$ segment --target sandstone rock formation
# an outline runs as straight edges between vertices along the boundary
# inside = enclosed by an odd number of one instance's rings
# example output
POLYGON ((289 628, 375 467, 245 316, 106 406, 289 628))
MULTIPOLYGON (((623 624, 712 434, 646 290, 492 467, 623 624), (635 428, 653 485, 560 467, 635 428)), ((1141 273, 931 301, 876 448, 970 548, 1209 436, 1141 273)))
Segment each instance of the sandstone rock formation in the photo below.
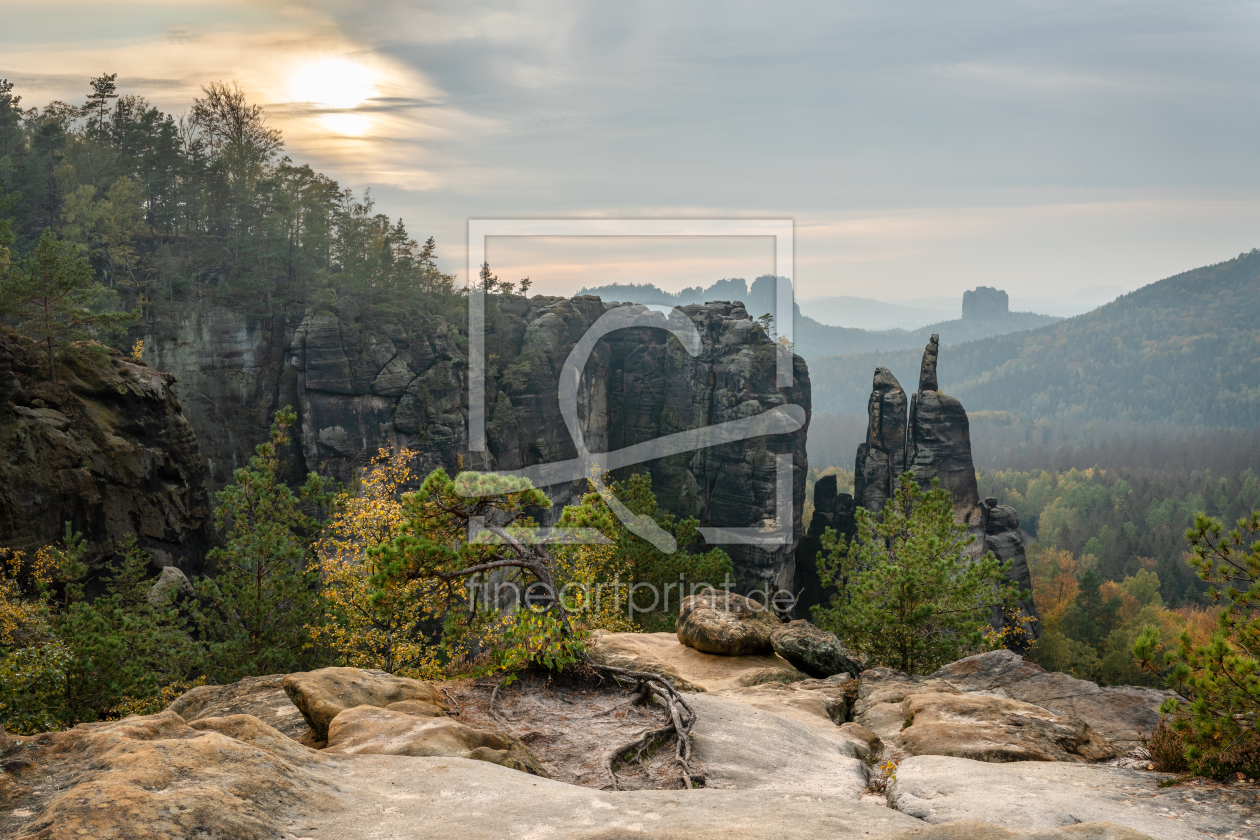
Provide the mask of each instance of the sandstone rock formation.
POLYGON ((155 605, 161 605, 183 596, 189 596, 194 594, 194 588, 188 578, 178 567, 172 566, 163 567, 157 580, 153 583, 148 594, 148 600, 155 605))
POLYGON ((687 646, 706 653, 734 656, 768 653, 772 650, 771 635, 782 627, 782 623, 774 611, 755 601, 731 592, 721 591, 706 587, 696 594, 683 599, 676 622, 677 640, 687 646))
POLYGON ((494 687, 472 679, 449 683, 452 717, 424 698, 344 709, 332 719, 330 749, 310 750, 240 708, 287 702, 276 677, 252 678, 236 685, 195 689, 175 703, 196 721, 168 712, 22 738, 0 736, 0 835, 35 840, 212 836, 243 840, 279 837, 344 840, 425 833, 473 840, 514 836, 585 840, 643 837, 659 840, 803 840, 1180 840, 1189 836, 1252 837, 1258 824, 1255 784, 1161 786, 1170 776, 1082 762, 1054 727, 1086 724, 997 694, 1045 675, 1007 651, 956 662, 931 677, 912 678, 882 669, 832 677, 740 686, 743 674, 788 666, 775 656, 734 657, 704 654, 663 634, 603 634, 600 647, 636 656, 641 666, 666 667, 705 692, 687 698, 699 715, 692 741, 708 790, 661 790, 663 776, 647 777, 640 789, 609 790, 606 771, 614 749, 660 722, 660 713, 626 702, 625 692, 594 680, 587 686, 529 674, 498 694, 497 712, 485 705, 494 687), (868 793, 872 766, 891 756, 901 759, 884 798, 868 793), (998 745, 1046 746, 1048 761, 1002 761, 998 745), (959 742, 989 750, 986 762, 957 756, 959 742), (554 778, 532 775, 522 758, 532 755, 554 778), (955 753, 905 756, 906 747, 955 753), (544 756, 562 763, 553 773, 544 756), (984 711, 1002 710, 1001 722, 984 711))
POLYGON ((1140 746, 1154 731, 1159 719, 1159 705, 1173 692, 1133 686, 1101 686, 1060 673, 1052 673, 1010 651, 1002 650, 975 655, 945 666, 930 676, 964 691, 988 693, 1036 705, 1061 715, 1069 715, 1083 720, 1123 751, 1140 746))
POLYGON ((1110 824, 1127 827, 1130 833, 1113 836, 1146 837, 1158 840, 1189 840, 1193 838, 1248 838, 1260 835, 1260 811, 1256 810, 1258 791, 1188 785, 1157 787, 1159 775, 1106 766, 1045 762, 987 763, 952 757, 923 755, 901 761, 887 796, 891 806, 935 826, 962 819, 976 820, 1010 830, 1053 831, 1059 827, 1110 824))
POLYGON ((70 730, 25 738, 0 737, 5 768, 0 774, 0 836, 38 840, 82 837, 151 840, 204 836, 251 840, 283 836, 282 812, 295 807, 313 815, 326 805, 335 788, 321 771, 329 759, 294 742, 252 717, 245 715, 204 719, 191 726, 173 711, 145 717, 132 716, 120 721, 80 725, 70 730))
POLYGON ((288 675, 283 679, 283 689, 319 739, 328 739, 330 723, 343 711, 360 706, 384 707, 403 701, 419 701, 441 709, 446 705, 437 690, 428 683, 379 671, 344 667, 331 667, 309 672, 301 672, 288 675))
POLYGON ((329 754, 356 755, 363 754, 462 757, 491 763, 543 777, 548 775, 532 752, 519 740, 509 735, 470 727, 446 717, 431 706, 420 715, 409 713, 409 706, 425 706, 411 699, 382 708, 368 705, 352 707, 341 712, 329 723, 327 747, 323 751, 329 754))
MULTIPOLYGON (((487 454, 468 451, 468 361, 464 328, 430 315, 404 321, 379 312, 368 325, 317 313, 288 324, 278 317, 258 323, 218 308, 192 309, 181 323, 150 339, 156 365, 182 377, 177 387, 202 443, 212 486, 222 485, 265 436, 273 411, 288 403, 298 409, 303 467, 330 472, 343 479, 381 447, 409 447, 418 454, 417 472, 435 468, 517 469, 572 457, 576 453, 558 409, 558 374, 570 351, 591 324, 617 304, 591 297, 497 297, 487 316, 486 361, 487 454)), ((777 346, 758 328, 740 303, 717 302, 683 308, 702 336, 702 351, 694 358, 663 330, 624 329, 601 340, 587 366, 579 397, 584 436, 592 452, 615 450, 677 432, 755 415, 775 406, 798 405, 807 420, 810 408, 809 374, 802 359, 794 357, 794 386, 780 390, 775 381, 777 346)), ((661 507, 676 514, 697 516, 705 526, 747 528, 776 522, 776 453, 792 454, 793 533, 799 533, 805 477, 805 427, 797 431, 675 455, 646 464, 661 507)), ((795 545, 771 548, 735 544, 728 547, 736 565, 737 583, 745 589, 792 586, 795 545)), ((547 489, 557 504, 541 518, 547 525, 586 487, 582 481, 547 489)))
POLYGON ((205 719, 241 715, 250 715, 292 739, 311 746, 318 740, 298 709, 290 700, 283 687, 284 674, 242 678, 239 682, 221 686, 206 685, 194 687, 173 701, 167 709, 190 723, 205 719))
MULTIPOLYGON (((894 491, 898 477, 908 470, 925 490, 935 480, 953 496, 955 516, 975 539, 969 551, 975 556, 991 551, 1001 562, 1012 561, 1007 578, 1030 594, 1012 615, 994 614, 993 627, 1006 629, 1008 646, 1023 651, 1041 633, 1031 593, 1031 580, 1017 511, 993 498, 979 499, 966 412, 960 401, 939 391, 936 365, 939 352, 938 335, 933 335, 923 354, 918 391, 910 398, 907 416, 905 395, 899 383, 886 368, 876 368, 868 410, 868 440, 857 447, 854 504, 879 513, 894 491)), ((817 552, 813 542, 801 542, 815 556, 797 558, 800 568, 812 568, 817 552)), ((823 600, 824 592, 807 590, 807 598, 823 600)), ((830 509, 843 509, 842 497, 835 502, 825 499, 830 509)), ((799 576, 799 585, 808 587, 808 579, 799 576)))
POLYGON ((205 549, 206 528, 210 513, 199 444, 175 394, 176 377, 124 359, 117 352, 89 342, 69 348, 59 362, 57 386, 46 382, 46 354, 31 341, 6 332, 0 335, 0 435, 5 457, 0 459, 0 545, 29 550, 61 540, 66 522, 88 539, 89 563, 95 567, 131 533, 159 567, 177 566, 195 572, 205 549))
POLYGON ((858 700, 854 708, 855 720, 890 744, 911 755, 947 755, 985 761, 1098 761, 1114 757, 1119 751, 1084 721, 1068 715, 1057 715, 1041 707, 1004 698, 961 692, 943 681, 911 677, 883 667, 863 672, 858 700))
POLYGON ((837 477, 833 475, 822 476, 816 483, 814 491, 814 512, 807 533, 801 537, 797 547, 795 568, 796 574, 793 590, 798 595, 794 616, 806 620, 812 616, 811 608, 815 605, 828 603, 835 591, 833 587, 823 587, 817 571, 817 558, 823 549, 821 538, 827 527, 847 536, 854 535, 856 528, 854 499, 849 493, 838 493, 837 477))
POLYGON ((804 620, 795 620, 770 634, 774 652, 811 677, 824 678, 843 673, 856 677, 870 665, 865 657, 850 650, 833 634, 818 628, 804 620))
POLYGON ((964 291, 962 306, 962 320, 989 320, 1009 316, 1009 298, 1007 293, 994 287, 978 286, 975 290, 964 291))

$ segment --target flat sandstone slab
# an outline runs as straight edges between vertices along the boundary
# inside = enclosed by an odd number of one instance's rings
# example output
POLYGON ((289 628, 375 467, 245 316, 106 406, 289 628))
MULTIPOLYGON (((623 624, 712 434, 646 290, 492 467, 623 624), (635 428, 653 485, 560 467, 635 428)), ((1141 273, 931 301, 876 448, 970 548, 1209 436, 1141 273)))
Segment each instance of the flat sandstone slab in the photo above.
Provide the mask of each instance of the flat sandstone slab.
POLYGON ((856 801, 851 797, 755 790, 597 791, 526 775, 487 763, 467 760, 374 755, 335 758, 337 786, 346 792, 340 798, 344 810, 299 818, 287 827, 293 837, 315 840, 380 840, 426 836, 479 840, 526 838, 565 840, 571 838, 686 837, 692 840, 814 840, 822 838, 871 840, 924 825, 918 820, 875 803, 856 801))
POLYGON ((1157 840, 1195 840, 1199 838, 1250 840, 1260 837, 1260 793, 1254 789, 1188 786, 1158 788, 1158 783, 1169 776, 1108 766, 1034 761, 996 764, 954 757, 921 755, 905 759, 896 770, 896 779, 889 792, 889 801, 900 811, 932 823, 971 819, 1011 829, 1048 829, 1092 821, 1106 821, 1128 827, 1157 840))

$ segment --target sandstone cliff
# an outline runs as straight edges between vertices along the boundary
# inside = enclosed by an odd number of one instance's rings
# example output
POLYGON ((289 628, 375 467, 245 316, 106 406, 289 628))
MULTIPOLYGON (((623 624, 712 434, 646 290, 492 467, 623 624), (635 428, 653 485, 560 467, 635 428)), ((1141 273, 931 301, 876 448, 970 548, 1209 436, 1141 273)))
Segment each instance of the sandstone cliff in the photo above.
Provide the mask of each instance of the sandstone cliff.
POLYGON ((176 565, 193 572, 204 550, 209 508, 198 441, 172 389, 176 377, 125 360, 118 353, 93 344, 70 349, 59 365, 57 386, 47 383, 44 352, 30 341, 7 332, 0 337, 0 435, 4 457, 0 461, 0 545, 28 550, 60 539, 66 522, 89 540, 89 562, 98 562, 132 532, 160 566, 176 565))
MULTIPOLYGON (((900 475, 909 470, 923 488, 929 488, 934 478, 953 496, 955 516, 975 539, 970 549, 976 557, 990 550, 1001 562, 1011 561, 1008 579, 1031 593, 1031 580, 1017 511, 991 497, 980 501, 972 458, 968 419, 960 401, 939 391, 937 374, 938 336, 933 334, 923 354, 918 391, 907 400, 904 390, 889 369, 876 367, 868 407, 868 429, 866 441, 857 448, 853 497, 835 494, 835 485, 819 482, 815 489, 815 509, 824 511, 822 524, 812 525, 798 557, 797 587, 804 590, 803 602, 814 603, 826 597, 818 587, 815 567, 822 529, 829 526, 851 537, 855 531, 854 519, 836 514, 860 506, 872 512, 881 512, 900 475)), ((1022 636, 1013 633, 1012 648, 1021 649, 1041 634, 1032 597, 1021 603, 1018 616, 995 617, 994 626, 1025 627, 1022 636)))
MULTIPOLYGON (((298 409, 303 466, 345 478, 380 448, 408 447, 418 454, 420 471, 438 467, 513 470, 574 457, 576 450, 560 415, 557 377, 573 346, 601 315, 618 305, 589 295, 572 298, 505 296, 492 297, 487 310, 486 453, 468 452, 468 340, 459 327, 430 314, 411 321, 381 315, 369 324, 313 313, 294 323, 277 318, 254 322, 220 308, 198 308, 154 338, 154 364, 180 375, 175 388, 202 443, 212 487, 222 485, 266 432, 272 411, 288 403, 298 409)), ((775 382, 775 348, 740 303, 718 302, 682 308, 700 332, 703 348, 694 357, 661 329, 627 329, 601 339, 588 363, 578 392, 582 433, 591 452, 613 451, 673 433, 755 415, 777 405, 800 405, 807 423, 810 403, 809 375, 803 360, 794 357, 795 386, 780 391, 775 382)), ((776 453, 793 456, 791 518, 798 534, 804 493, 806 427, 791 434, 763 437, 663 458, 646 464, 662 508, 714 527, 756 527, 776 522, 776 453)), ((729 545, 742 586, 791 585, 795 544, 772 549, 729 545)), ((556 504, 547 516, 552 519, 585 488, 583 481, 547 488, 556 504)))

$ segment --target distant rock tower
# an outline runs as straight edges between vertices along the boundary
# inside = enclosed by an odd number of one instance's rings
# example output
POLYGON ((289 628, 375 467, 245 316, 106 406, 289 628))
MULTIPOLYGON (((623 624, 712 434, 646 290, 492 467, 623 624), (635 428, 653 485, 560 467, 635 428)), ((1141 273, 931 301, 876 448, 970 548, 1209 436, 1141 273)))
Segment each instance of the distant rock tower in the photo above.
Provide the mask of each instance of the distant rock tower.
POLYGON ((992 287, 980 286, 973 290, 963 292, 962 316, 963 320, 989 320, 1006 316, 1009 312, 1009 300, 1006 292, 992 287))
MULTIPOLYGON (((955 517, 975 539, 966 552, 974 558, 989 550, 1002 562, 1012 561, 1006 577, 1022 589, 1031 590, 1031 580, 1017 511, 993 498, 980 499, 971 451, 968 417, 960 401, 939 391, 937 364, 940 348, 938 335, 932 335, 922 357, 918 391, 908 396, 888 368, 876 367, 868 407, 867 439, 857 447, 853 496, 837 493, 836 484, 822 479, 815 485, 815 517, 796 557, 797 587, 803 604, 826 603, 834 591, 823 589, 815 566, 823 529, 830 526, 851 539, 856 531, 855 513, 858 506, 878 514, 895 490, 899 475, 909 471, 926 491, 934 479, 953 496, 955 517)), ((1007 647, 1022 653, 1040 633, 1035 603, 1030 598, 1020 603, 1016 614, 1004 615, 997 609, 990 621, 995 630, 1023 627, 1025 635, 1011 633, 1007 647)), ((999 295, 1005 312, 1007 293, 982 287, 968 296, 983 292, 999 295)))

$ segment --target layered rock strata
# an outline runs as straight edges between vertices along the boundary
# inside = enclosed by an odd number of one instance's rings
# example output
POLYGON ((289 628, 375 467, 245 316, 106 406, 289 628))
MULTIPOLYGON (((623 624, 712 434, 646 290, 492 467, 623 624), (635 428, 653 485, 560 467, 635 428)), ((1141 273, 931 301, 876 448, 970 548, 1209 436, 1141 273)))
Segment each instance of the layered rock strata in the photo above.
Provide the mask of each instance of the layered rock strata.
POLYGON ((66 524, 88 540, 88 563, 95 568, 132 533, 153 558, 154 568, 175 566, 195 572, 204 549, 210 512, 198 441, 175 392, 177 377, 125 359, 117 352, 89 342, 64 349, 58 364, 58 384, 49 383, 45 351, 29 340, 7 332, 0 336, 0 434, 4 455, 0 460, 0 545, 28 551, 63 539, 66 524))
MULTIPOLYGON (((515 470, 575 457, 577 451, 559 412, 558 383, 561 369, 576 343, 603 314, 621 305, 585 295, 574 298, 495 296, 487 310, 485 391, 487 452, 469 453, 467 335, 438 316, 426 315, 405 322, 377 313, 372 321, 350 321, 327 314, 310 314, 295 323, 276 318, 256 323, 220 309, 197 310, 153 338, 155 365, 180 374, 179 390, 204 447, 212 487, 223 484, 266 434, 272 411, 288 403, 298 410, 300 425, 300 468, 322 471, 346 480, 381 448, 413 450, 419 475, 434 467, 515 470)), ((578 388, 579 416, 585 443, 592 452, 614 451, 675 433, 754 416, 778 406, 795 405, 808 423, 811 393, 806 363, 794 356, 794 386, 780 389, 775 379, 778 347, 754 322, 742 304, 720 301, 681 308, 701 334, 701 352, 693 356, 664 330, 641 328, 615 331, 597 343, 578 388)), ((697 516, 704 526, 771 529, 780 524, 776 501, 777 455, 792 455, 792 534, 799 533, 804 494, 806 426, 790 434, 771 435, 674 455, 629 468, 649 471, 661 508, 681 516, 697 516)), ((778 548, 730 545, 738 584, 748 589, 792 585, 795 542, 778 548)), ((584 480, 547 488, 556 505, 540 517, 548 525, 586 488, 584 480)))

